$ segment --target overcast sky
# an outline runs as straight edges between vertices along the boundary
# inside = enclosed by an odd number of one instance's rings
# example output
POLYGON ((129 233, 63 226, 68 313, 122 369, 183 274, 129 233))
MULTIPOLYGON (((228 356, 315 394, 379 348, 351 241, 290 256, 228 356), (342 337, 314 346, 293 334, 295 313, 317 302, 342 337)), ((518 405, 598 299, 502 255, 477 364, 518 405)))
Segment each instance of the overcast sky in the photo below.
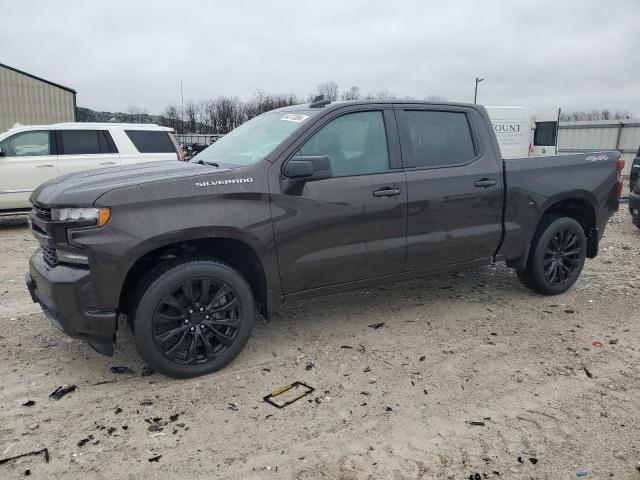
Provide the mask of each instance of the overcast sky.
POLYGON ((303 1, 115 1, 102 2, 84 1, 42 2, 22 0, 3 2, 0 26, 0 62, 76 89, 78 105, 100 110, 125 111, 134 104, 157 114, 169 103, 180 104, 180 81, 183 80, 185 102, 232 94, 248 100, 260 87, 269 92, 290 92, 306 97, 321 81, 334 80, 342 90, 356 84, 365 93, 385 87, 399 96, 424 97, 437 94, 451 101, 472 102, 475 76, 486 78, 479 86, 478 103, 493 105, 524 105, 533 110, 560 106, 565 110, 595 108, 625 109, 640 115, 640 0, 512 1, 465 1, 455 2, 343 0, 303 1))

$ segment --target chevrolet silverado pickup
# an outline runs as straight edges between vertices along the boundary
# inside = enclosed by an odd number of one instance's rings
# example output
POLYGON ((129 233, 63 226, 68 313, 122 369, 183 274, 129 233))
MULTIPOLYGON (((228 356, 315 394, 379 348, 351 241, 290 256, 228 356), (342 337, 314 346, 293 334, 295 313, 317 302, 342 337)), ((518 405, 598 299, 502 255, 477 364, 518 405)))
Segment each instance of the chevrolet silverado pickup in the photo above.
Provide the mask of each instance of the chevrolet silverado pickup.
POLYGON ((116 167, 66 175, 41 185, 31 196, 30 225, 40 246, 30 259, 26 282, 34 302, 38 302, 51 322, 68 335, 84 339, 99 352, 112 356, 118 318, 127 318, 140 354, 154 369, 172 377, 191 377, 215 371, 231 362, 246 344, 258 313, 268 319, 281 302, 425 275, 506 261, 527 288, 544 295, 560 294, 575 284, 586 259, 595 257, 607 221, 618 208, 622 184, 620 154, 614 151, 503 160, 486 108, 477 105, 450 103, 357 101, 332 103, 318 98, 310 104, 283 108, 259 115, 228 134, 187 162, 169 161, 116 167))

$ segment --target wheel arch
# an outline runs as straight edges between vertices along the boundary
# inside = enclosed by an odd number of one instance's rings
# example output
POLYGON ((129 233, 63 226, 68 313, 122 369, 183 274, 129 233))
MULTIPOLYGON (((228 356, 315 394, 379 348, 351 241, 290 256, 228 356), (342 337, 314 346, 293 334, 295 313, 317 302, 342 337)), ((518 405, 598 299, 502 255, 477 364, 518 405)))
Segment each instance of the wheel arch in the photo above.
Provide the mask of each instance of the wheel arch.
POLYGON ((131 309, 135 290, 140 281, 151 268, 164 262, 179 258, 207 257, 219 260, 238 270, 250 285, 255 299, 258 312, 269 319, 271 308, 267 283, 267 276, 264 265, 255 249, 248 242, 232 237, 221 237, 216 236, 194 238, 166 243, 147 250, 135 260, 126 273, 120 293, 118 310, 127 314, 131 309))

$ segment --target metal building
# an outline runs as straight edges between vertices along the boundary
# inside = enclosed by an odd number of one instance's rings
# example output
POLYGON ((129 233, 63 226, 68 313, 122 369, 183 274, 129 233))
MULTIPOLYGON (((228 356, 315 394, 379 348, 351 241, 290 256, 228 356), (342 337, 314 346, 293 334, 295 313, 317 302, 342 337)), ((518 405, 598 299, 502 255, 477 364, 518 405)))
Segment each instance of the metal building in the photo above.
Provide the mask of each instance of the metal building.
POLYGON ((640 148, 640 119, 631 119, 627 120, 604 120, 594 121, 560 122, 558 129, 558 153, 585 153, 600 150, 616 150, 621 153, 625 163, 624 176, 629 175, 633 159, 640 148))
POLYGON ((75 122, 76 91, 72 89, 35 76, 6 65, 0 63, 0 132, 4 132, 17 123, 25 125, 75 122))

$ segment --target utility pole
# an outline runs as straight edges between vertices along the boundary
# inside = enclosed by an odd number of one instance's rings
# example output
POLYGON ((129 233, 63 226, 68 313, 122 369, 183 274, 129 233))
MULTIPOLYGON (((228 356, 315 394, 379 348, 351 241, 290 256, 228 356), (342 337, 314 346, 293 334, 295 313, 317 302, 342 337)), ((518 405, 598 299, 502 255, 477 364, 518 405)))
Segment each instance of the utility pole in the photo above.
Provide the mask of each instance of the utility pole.
POLYGON ((474 100, 474 104, 478 103, 477 102, 477 99, 478 83, 482 82, 485 79, 483 78, 476 77, 475 80, 475 87, 474 100))
POLYGON ((182 79, 180 83, 181 97, 181 129, 185 128, 184 127, 184 101, 183 88, 183 84, 182 79))

